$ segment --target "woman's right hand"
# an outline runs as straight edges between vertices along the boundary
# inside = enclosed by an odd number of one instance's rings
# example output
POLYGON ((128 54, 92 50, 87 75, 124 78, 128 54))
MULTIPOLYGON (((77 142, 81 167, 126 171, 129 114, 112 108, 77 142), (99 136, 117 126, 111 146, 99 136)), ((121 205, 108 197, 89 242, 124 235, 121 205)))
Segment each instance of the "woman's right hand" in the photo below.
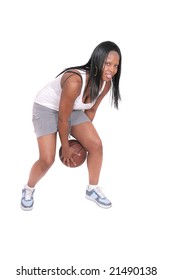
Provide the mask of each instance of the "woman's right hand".
POLYGON ((71 165, 72 164, 76 166, 76 164, 73 158, 73 154, 74 155, 80 156, 80 153, 75 152, 75 150, 71 147, 67 147, 63 148, 62 146, 62 153, 61 158, 63 163, 68 166, 70 167, 71 165))

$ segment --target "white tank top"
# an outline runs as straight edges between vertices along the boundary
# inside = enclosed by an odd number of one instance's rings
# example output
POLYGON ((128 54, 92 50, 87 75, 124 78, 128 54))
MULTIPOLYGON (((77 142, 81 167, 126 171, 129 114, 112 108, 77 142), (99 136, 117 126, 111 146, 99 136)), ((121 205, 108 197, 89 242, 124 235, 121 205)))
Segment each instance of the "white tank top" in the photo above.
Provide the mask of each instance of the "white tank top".
MULTIPOLYGON (((41 89, 37 94, 34 102, 52 109, 58 111, 59 111, 59 105, 62 91, 61 84, 61 79, 63 74, 62 74, 56 78, 41 89)), ((82 87, 80 95, 77 97, 74 103, 73 110, 85 110, 89 109, 93 106, 96 101, 96 99, 94 102, 90 103, 83 103, 82 100, 86 83, 86 72, 81 70, 77 70, 80 72, 82 79, 82 87)), ((106 82, 104 81, 103 85, 100 91, 99 90, 99 95, 103 92, 106 82)))

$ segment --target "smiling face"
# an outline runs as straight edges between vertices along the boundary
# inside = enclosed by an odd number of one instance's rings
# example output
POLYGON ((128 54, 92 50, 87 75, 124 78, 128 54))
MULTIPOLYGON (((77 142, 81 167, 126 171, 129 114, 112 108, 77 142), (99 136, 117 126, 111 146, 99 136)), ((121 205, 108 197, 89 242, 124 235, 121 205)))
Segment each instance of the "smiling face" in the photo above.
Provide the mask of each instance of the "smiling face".
POLYGON ((102 79, 105 81, 110 81, 115 74, 117 73, 118 69, 119 62, 120 58, 118 53, 115 51, 110 51, 105 61, 104 62, 103 66, 102 79))

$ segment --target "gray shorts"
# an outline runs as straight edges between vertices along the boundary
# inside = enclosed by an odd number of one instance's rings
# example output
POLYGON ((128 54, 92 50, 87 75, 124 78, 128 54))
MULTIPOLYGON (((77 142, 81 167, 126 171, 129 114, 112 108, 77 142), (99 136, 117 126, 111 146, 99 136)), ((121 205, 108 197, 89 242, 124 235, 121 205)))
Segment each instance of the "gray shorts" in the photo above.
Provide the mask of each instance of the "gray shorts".
MULTIPOLYGON (((34 129, 37 138, 45 135, 58 132, 58 111, 49 108, 44 106, 37 103, 34 103, 33 108, 33 115, 32 119, 34 127, 34 129)), ((71 114, 69 120, 69 133, 71 127, 85 122, 91 122, 91 121, 85 113, 81 110, 73 110, 71 114)))

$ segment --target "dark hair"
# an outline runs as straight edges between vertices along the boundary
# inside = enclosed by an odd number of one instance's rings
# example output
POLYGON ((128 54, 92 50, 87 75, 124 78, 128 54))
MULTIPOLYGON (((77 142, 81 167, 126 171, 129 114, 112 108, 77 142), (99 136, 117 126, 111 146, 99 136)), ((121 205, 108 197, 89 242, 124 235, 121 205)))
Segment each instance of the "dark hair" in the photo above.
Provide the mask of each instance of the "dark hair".
POLYGON ((79 66, 71 67, 67 68, 61 72, 58 76, 66 71, 74 69, 78 69, 88 71, 89 75, 88 84, 87 82, 86 90, 89 84, 91 85, 90 90, 90 95, 91 101, 95 100, 99 93, 100 83, 102 74, 103 66, 104 63, 110 51, 116 51, 119 55, 119 59, 120 57, 119 63, 118 70, 116 74, 112 79, 111 96, 113 105, 118 108, 118 102, 121 98, 119 88, 119 83, 121 72, 121 60, 122 62, 121 52, 118 46, 113 42, 109 41, 105 41, 105 42, 100 43, 94 50, 89 60, 86 64, 79 66), (97 69, 97 75, 95 75, 96 73, 96 67, 97 69))

